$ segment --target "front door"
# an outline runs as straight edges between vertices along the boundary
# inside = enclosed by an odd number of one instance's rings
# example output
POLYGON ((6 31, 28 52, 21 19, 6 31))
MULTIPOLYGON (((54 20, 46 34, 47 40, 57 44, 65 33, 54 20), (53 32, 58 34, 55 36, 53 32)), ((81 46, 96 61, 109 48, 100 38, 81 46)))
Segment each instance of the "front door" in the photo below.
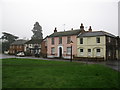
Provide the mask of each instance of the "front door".
POLYGON ((59 47, 59 58, 62 58, 62 49, 63 48, 59 47))

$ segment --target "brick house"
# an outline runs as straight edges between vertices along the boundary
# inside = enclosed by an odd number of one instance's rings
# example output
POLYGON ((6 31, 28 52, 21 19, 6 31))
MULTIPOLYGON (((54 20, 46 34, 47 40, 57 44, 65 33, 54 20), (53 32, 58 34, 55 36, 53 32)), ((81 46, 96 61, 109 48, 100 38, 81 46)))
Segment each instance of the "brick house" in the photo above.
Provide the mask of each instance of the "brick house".
POLYGON ((47 39, 47 57, 50 58, 59 58, 70 59, 71 57, 71 47, 70 43, 71 41, 73 42, 72 49, 73 56, 76 56, 77 54, 77 43, 76 45, 77 41, 77 36, 81 33, 85 32, 83 24, 81 24, 80 29, 73 30, 73 29, 67 31, 57 32, 57 30, 55 27, 54 33, 48 36, 47 39))
POLYGON ((15 54, 22 51, 23 53, 24 51, 24 45, 27 41, 28 40, 24 40, 20 39, 21 40, 18 40, 14 42, 10 45, 9 52, 9 54, 15 54))
POLYGON ((45 58, 47 57, 47 38, 48 36, 44 38, 41 43, 41 56, 45 58))

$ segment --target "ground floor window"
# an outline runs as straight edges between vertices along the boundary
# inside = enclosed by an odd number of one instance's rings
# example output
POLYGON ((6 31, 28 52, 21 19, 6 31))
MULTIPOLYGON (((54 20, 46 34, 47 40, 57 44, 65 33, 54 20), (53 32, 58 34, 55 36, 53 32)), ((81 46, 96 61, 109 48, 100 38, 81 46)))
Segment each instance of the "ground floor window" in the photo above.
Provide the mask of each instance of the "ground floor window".
POLYGON ((84 50, 82 49, 80 49, 80 55, 83 55, 84 50))
POLYGON ((55 48, 53 46, 51 49, 51 54, 55 54, 55 48))
POLYGON ((71 47, 67 47, 67 54, 71 54, 71 47))
POLYGON ((100 49, 96 49, 96 55, 99 56, 100 56, 101 49, 100 51, 100 49))
POLYGON ((88 52, 91 52, 91 49, 88 49, 88 52))
POLYGON ((111 53, 109 49, 108 54, 108 56, 111 56, 111 53))
POLYGON ((14 49, 12 52, 15 53, 14 49))
POLYGON ((88 56, 91 56, 91 49, 88 49, 88 56))

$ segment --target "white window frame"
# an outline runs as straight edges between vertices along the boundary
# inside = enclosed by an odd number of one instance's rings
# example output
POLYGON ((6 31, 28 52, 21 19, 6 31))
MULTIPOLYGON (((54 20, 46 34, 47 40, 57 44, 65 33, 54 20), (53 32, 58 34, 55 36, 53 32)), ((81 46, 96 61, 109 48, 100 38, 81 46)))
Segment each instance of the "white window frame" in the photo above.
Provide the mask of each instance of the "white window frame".
MULTIPOLYGON (((91 54, 91 48, 89 53, 88 51, 88 56, 91 56, 92 52, 91 54)), ((89 49, 88 48, 88 50, 89 50, 89 49)))
POLYGON ((111 42, 111 38, 109 36, 108 38, 108 42, 110 43, 111 42))
POLYGON ((51 54, 55 54, 55 47, 52 47, 51 50, 51 54))
POLYGON ((101 56, 100 53, 101 55, 101 49, 99 48, 96 49, 96 56, 101 56), (97 50, 99 49, 100 51, 99 53, 97 50))
POLYGON ((84 50, 85 49, 81 48, 80 49, 80 55, 83 56, 84 54, 84 50), (81 49, 83 50, 83 52, 81 52, 81 49))
POLYGON ((83 39, 84 38, 80 38, 80 44, 82 44, 83 44, 83 39), (82 39, 82 43, 81 43, 81 39, 82 39))
POLYGON ((71 54, 71 47, 67 47, 67 54, 71 54))
POLYGON ((97 37, 96 38, 96 42, 97 44, 101 43, 101 41, 100 37, 97 37), (100 42, 98 42, 98 38, 100 39, 100 42))

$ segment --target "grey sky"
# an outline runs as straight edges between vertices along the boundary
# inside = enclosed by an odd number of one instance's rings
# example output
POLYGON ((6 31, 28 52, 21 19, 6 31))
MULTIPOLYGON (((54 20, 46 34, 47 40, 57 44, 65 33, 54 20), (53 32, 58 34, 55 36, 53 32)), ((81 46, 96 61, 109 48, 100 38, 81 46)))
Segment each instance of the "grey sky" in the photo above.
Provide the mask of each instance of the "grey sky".
POLYGON ((64 25, 65 23, 65 28, 66 30, 70 30, 72 28, 77 29, 79 28, 81 23, 83 23, 85 27, 89 27, 91 25, 93 29, 93 31, 96 30, 102 30, 118 35, 118 1, 120 0, 2 0, 1 4, 0 5, 0 11, 2 7, 2 14, 0 14, 2 21, 0 27, 2 31, 5 31, 18 36, 21 38, 26 37, 30 39, 33 34, 32 31, 31 31, 35 22, 38 21, 41 26, 42 26, 43 30, 43 35, 44 37, 51 34, 54 30, 54 27, 57 27, 58 31, 63 31, 64 29, 63 23, 64 25))

